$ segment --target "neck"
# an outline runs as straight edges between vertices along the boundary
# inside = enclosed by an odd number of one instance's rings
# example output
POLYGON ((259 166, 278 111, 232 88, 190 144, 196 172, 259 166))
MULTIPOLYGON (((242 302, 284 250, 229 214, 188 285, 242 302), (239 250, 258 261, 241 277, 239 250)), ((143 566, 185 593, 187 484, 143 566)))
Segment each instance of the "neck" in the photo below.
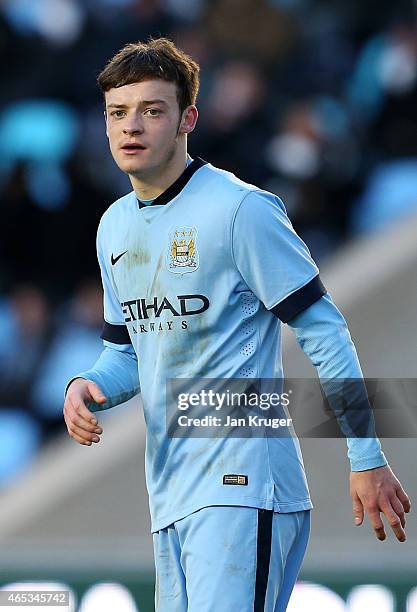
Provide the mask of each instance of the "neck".
POLYGON ((183 150, 175 153, 164 165, 154 169, 146 176, 137 176, 129 175, 132 186, 139 200, 148 200, 155 199, 176 181, 186 168, 187 162, 187 151, 183 150))

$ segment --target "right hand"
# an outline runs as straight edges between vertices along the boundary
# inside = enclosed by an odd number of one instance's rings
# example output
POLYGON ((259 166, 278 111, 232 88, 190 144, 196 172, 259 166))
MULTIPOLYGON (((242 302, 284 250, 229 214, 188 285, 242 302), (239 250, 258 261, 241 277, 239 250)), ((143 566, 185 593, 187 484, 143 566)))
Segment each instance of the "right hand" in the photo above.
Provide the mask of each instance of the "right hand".
POLYGON ((102 429, 99 425, 96 416, 87 407, 87 403, 93 402, 101 404, 105 402, 106 398, 97 384, 89 380, 78 378, 72 382, 68 388, 64 404, 64 419, 70 436, 80 444, 91 446, 92 442, 98 443, 100 439, 99 435, 102 433, 102 429))

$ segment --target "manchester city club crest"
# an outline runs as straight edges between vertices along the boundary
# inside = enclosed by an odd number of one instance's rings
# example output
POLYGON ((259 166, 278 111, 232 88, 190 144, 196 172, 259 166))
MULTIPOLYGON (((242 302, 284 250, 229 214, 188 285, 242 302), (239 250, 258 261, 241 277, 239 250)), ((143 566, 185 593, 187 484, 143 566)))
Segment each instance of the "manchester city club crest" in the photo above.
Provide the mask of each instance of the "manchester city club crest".
POLYGON ((182 274, 195 271, 199 264, 199 258, 197 244, 197 231, 195 227, 183 227, 176 228, 170 233, 169 238, 168 269, 172 272, 182 274))

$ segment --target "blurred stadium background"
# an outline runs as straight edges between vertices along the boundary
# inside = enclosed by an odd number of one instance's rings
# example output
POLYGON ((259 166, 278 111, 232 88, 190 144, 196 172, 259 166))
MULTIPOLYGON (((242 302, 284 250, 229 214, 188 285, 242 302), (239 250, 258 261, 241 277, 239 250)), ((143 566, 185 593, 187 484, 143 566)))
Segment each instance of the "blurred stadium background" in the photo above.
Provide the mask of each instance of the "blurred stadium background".
MULTIPOLYGON (((295 226, 321 266, 325 283, 347 318, 367 377, 417 378, 417 4, 410 1, 336 0, 0 0, 0 198, 1 218, 0 269, 0 586, 38 581, 67 585, 74 592, 73 611, 153 611, 153 563, 143 465, 143 425, 139 398, 100 417, 104 430, 101 444, 87 449, 68 439, 62 417, 62 397, 65 381, 75 372, 91 365, 101 351, 102 296, 95 254, 95 233, 99 218, 112 201, 130 189, 129 181, 116 169, 108 152, 102 114, 102 102, 94 80, 106 59, 126 42, 166 34, 199 60, 202 65, 199 127, 190 140, 190 152, 281 195, 295 226)), ((290 611, 417 612, 417 527, 415 514, 408 518, 408 543, 376 542, 368 525, 358 529, 352 524, 345 445, 342 440, 301 440, 315 507, 311 542, 290 611)), ((417 495, 416 440, 383 439, 383 449, 413 500, 417 495)), ((315 375, 287 330, 284 335, 285 370, 290 377, 315 375)))

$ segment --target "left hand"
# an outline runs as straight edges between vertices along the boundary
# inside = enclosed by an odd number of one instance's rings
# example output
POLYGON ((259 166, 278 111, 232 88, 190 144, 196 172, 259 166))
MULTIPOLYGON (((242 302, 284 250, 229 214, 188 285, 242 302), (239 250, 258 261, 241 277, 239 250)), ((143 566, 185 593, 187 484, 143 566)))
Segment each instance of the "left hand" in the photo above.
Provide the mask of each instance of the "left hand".
POLYGON ((386 466, 359 472, 350 472, 350 493, 353 504, 353 511, 356 526, 362 525, 364 518, 364 511, 366 511, 378 539, 382 541, 386 539, 386 535, 380 512, 384 514, 398 540, 403 543, 406 539, 405 528, 406 521, 404 513, 408 513, 411 507, 409 499, 390 467, 386 466))

